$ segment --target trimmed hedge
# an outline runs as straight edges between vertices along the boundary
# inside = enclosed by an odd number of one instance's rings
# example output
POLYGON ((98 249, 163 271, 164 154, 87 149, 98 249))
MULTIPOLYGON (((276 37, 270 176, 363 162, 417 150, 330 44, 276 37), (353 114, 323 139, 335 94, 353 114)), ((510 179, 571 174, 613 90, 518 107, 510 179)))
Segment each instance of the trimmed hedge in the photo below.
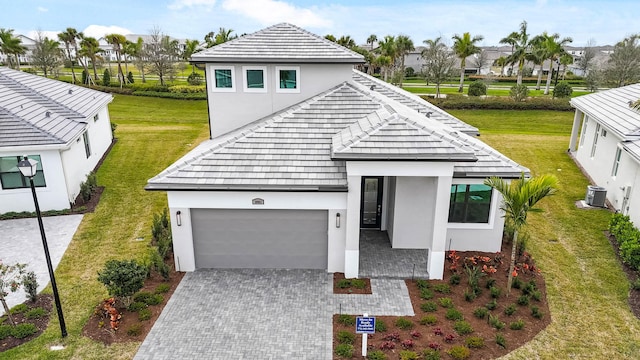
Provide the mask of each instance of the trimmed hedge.
POLYGON ((167 98, 189 100, 206 100, 207 98, 206 93, 183 93, 165 92, 143 91, 134 91, 132 95, 137 96, 142 96, 163 98, 167 98))
POLYGON ((448 96, 445 98, 434 98, 422 95, 422 98, 443 109, 453 109, 457 110, 470 109, 485 109, 508 110, 543 110, 566 111, 574 111, 567 99, 530 98, 525 101, 517 102, 510 98, 502 97, 498 97, 480 98, 476 97, 448 96))
POLYGON ((638 230, 628 216, 617 213, 612 215, 609 224, 609 231, 615 238, 619 245, 619 252, 622 259, 625 263, 635 270, 640 270, 640 230, 638 230))

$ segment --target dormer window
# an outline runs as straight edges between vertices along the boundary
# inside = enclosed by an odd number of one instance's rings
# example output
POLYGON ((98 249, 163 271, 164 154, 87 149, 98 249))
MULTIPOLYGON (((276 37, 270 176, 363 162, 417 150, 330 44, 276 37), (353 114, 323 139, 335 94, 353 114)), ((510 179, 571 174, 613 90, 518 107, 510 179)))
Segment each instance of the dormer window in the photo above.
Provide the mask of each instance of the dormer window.
POLYGON ((277 77, 276 92, 287 93, 300 93, 300 67, 292 67, 276 66, 276 75, 277 77))
POLYGON ((265 66, 243 66, 243 72, 244 92, 267 92, 267 72, 265 66))
POLYGON ((213 91, 218 92, 235 92, 235 70, 233 66, 214 66, 213 69, 214 83, 214 87, 213 91))

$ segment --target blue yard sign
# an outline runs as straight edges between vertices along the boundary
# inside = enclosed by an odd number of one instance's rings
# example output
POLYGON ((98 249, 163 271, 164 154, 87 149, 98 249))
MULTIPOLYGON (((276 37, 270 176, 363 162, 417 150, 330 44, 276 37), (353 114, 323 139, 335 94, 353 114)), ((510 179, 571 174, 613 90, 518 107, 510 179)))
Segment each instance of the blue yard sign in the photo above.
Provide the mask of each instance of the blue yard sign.
POLYGON ((359 334, 374 334, 375 332, 375 317, 356 317, 356 333, 359 334))

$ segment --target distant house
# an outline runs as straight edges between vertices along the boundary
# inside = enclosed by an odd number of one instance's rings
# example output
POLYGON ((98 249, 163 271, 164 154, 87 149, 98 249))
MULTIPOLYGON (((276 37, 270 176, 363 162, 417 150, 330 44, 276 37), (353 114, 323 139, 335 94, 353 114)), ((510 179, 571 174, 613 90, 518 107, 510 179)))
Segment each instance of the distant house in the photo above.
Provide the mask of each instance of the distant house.
POLYGON ((570 141, 569 150, 595 184, 606 189, 606 197, 617 212, 629 215, 636 225, 640 225, 640 113, 630 108, 629 103, 640 99, 640 84, 626 86, 574 98, 570 102, 576 109, 570 141))
POLYGON ((446 250, 500 251, 504 220, 500 211, 501 194, 482 184, 485 178, 493 175, 511 179, 529 171, 477 139, 478 130, 416 96, 354 69, 354 65, 365 62, 361 55, 286 22, 193 54, 191 61, 202 65, 206 70, 211 137, 148 182, 146 189, 166 191, 170 210, 176 267, 185 272, 201 268, 309 268, 345 273, 347 277, 359 277, 361 249, 367 246, 367 239, 361 237, 361 228, 384 232, 389 249, 422 249, 428 254, 425 269, 431 279, 443 278, 446 250))
POLYGON ((86 176, 97 164, 112 143, 112 135, 109 114, 107 106, 112 100, 112 95, 6 68, 0 66, 0 213, 15 211, 34 211, 34 206, 28 182, 24 179, 16 166, 22 156, 26 155, 38 162, 38 172, 35 178, 40 208, 44 211, 69 208, 79 194, 80 183, 86 180, 86 176))

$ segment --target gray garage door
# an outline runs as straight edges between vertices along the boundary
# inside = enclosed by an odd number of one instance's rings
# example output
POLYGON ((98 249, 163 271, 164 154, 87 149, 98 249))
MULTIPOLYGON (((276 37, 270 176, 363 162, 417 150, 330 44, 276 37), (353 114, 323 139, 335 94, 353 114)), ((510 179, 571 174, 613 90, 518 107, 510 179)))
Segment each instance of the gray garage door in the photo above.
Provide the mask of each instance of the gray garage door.
POLYGON ((191 213, 195 256, 196 268, 287 268, 310 269, 326 269, 328 247, 327 234, 328 211, 303 210, 193 209, 191 213))

